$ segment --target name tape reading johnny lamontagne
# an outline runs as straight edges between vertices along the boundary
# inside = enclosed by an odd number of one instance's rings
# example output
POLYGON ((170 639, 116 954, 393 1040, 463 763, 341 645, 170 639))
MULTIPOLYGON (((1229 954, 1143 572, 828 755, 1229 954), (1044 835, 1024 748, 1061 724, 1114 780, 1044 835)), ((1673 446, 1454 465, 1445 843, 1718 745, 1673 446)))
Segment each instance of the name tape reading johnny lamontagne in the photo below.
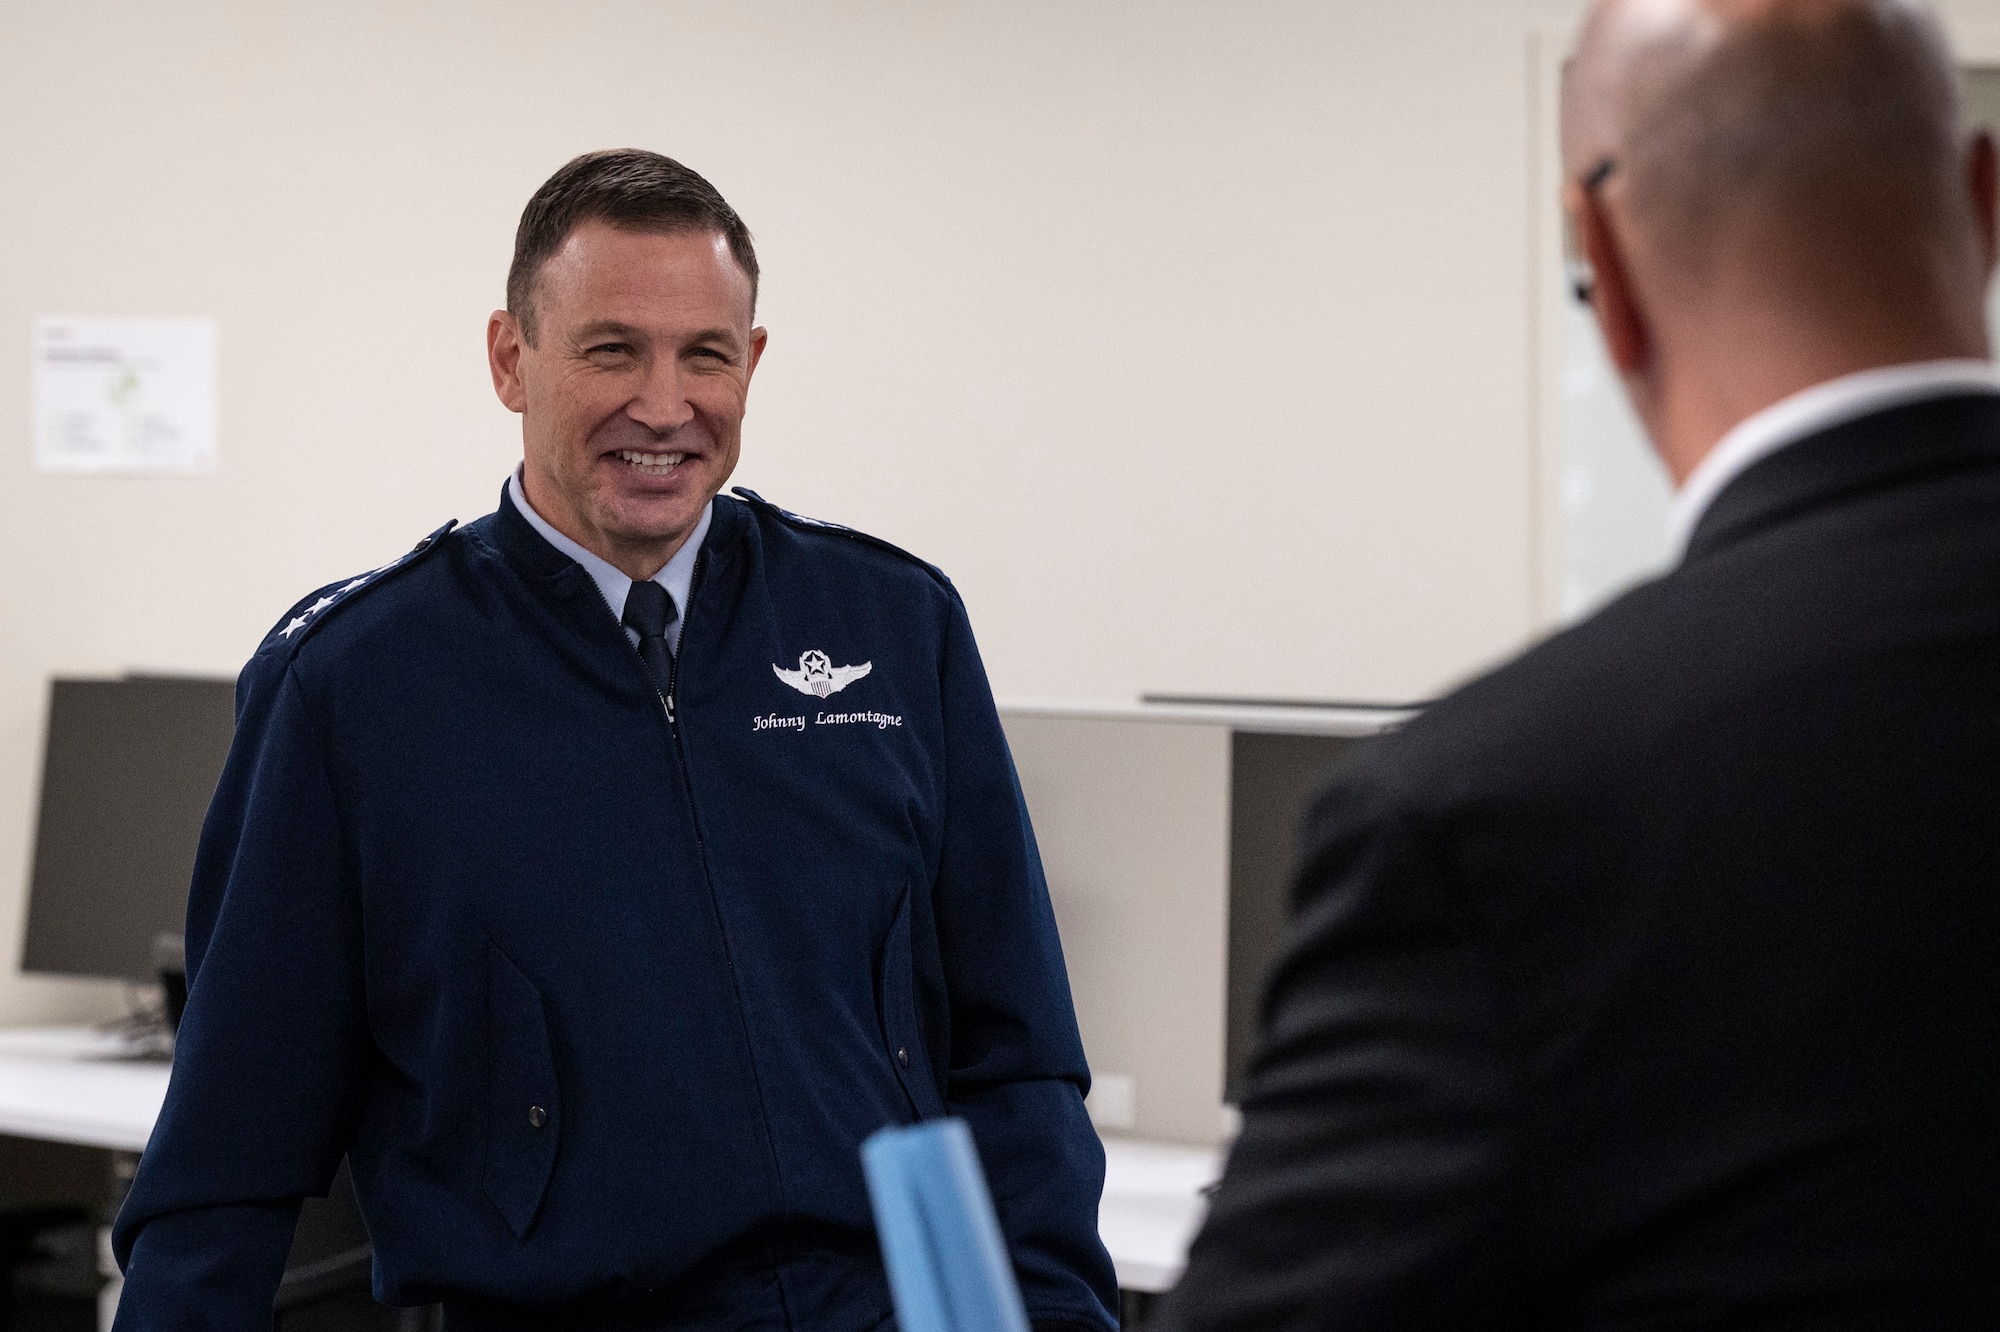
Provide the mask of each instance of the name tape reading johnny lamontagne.
MULTIPOLYGON (((815 726, 840 725, 873 725, 879 729, 902 726, 905 722, 901 715, 867 711, 852 712, 816 712, 810 722, 815 726)), ((804 730, 809 723, 805 715, 782 715, 774 713, 752 717, 753 731, 788 729, 804 730)))

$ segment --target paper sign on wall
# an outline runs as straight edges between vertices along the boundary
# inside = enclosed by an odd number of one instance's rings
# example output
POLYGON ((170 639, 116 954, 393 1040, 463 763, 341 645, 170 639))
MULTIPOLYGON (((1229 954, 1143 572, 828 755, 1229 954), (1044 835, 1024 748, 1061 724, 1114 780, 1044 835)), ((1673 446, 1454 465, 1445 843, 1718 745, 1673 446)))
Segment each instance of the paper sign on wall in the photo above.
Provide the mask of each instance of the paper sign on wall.
POLYGON ((36 469, 69 473, 182 473, 211 471, 216 467, 216 327, 212 320, 39 317, 33 335, 36 469))

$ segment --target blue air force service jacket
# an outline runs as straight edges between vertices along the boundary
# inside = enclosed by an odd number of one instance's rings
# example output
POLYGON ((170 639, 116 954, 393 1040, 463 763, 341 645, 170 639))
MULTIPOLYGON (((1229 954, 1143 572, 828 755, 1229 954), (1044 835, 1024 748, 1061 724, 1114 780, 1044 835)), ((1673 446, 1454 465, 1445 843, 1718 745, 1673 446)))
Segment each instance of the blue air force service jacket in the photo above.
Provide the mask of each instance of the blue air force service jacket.
POLYGON ((392 1304, 464 1299, 543 1308, 663 1297, 725 1269, 766 1271, 801 1325, 866 1329, 888 1314, 857 1147, 875 1128, 949 1114, 971 1123, 1033 1322, 1109 1329, 1116 1285, 1095 1228, 1103 1156, 1081 1101, 1089 1081, 1031 827, 962 603, 941 573, 885 545, 747 500, 719 499, 695 575, 668 708, 585 570, 544 542, 504 497, 496 514, 435 535, 395 565, 309 596, 279 623, 240 677, 237 738, 202 837, 186 929, 191 991, 167 1102, 114 1233, 128 1277, 119 1328, 265 1328, 300 1197, 324 1192, 345 1152, 377 1250, 376 1294, 392 1304), (826 1276, 826 1253, 845 1252, 872 1277, 826 1276))

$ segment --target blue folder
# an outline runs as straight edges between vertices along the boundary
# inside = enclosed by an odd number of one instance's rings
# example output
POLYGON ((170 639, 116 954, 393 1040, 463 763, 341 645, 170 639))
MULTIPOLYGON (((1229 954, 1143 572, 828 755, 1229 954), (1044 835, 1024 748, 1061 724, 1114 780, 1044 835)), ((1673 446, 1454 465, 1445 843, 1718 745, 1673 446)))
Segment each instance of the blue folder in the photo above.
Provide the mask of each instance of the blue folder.
POLYGON ((877 1228, 895 1302, 899 1332, 1030 1332, 1023 1304, 969 1130, 961 1119, 942 1119, 906 1128, 880 1130, 863 1143, 862 1158, 877 1228))

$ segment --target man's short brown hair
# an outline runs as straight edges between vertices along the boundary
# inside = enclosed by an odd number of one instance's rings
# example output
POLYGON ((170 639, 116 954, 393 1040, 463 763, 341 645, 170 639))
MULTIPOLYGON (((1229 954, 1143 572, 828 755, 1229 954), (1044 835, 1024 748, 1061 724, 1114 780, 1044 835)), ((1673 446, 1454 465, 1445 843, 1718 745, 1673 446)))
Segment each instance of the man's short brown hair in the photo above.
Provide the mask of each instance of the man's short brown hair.
POLYGON ((620 229, 668 234, 721 233, 734 258, 750 280, 753 313, 757 295, 759 272, 750 232, 734 210, 705 178, 671 158, 647 150, 619 149, 588 153, 570 160, 536 191, 521 214, 507 284, 507 310, 515 316, 529 345, 534 345, 537 334, 533 301, 535 282, 543 265, 580 224, 600 219, 620 229))

